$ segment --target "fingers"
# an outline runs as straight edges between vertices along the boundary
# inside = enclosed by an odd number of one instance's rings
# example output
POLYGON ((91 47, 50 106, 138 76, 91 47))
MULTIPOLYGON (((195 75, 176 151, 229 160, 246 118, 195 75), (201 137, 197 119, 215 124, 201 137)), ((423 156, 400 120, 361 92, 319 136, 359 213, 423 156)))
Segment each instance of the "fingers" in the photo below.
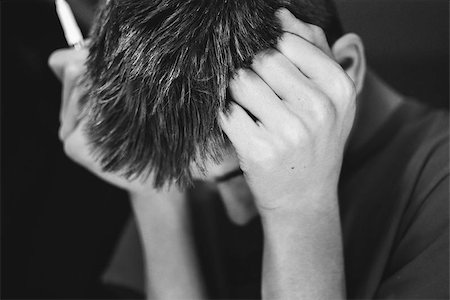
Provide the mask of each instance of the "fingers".
POLYGON ((318 26, 306 23, 296 18, 288 10, 283 8, 277 11, 284 33, 277 45, 277 49, 284 55, 309 78, 316 83, 326 92, 331 96, 335 92, 333 89, 333 83, 347 80, 346 74, 334 59, 326 38, 324 31, 318 26))
POLYGON ((107 181, 119 186, 124 179, 114 175, 113 173, 107 173, 103 172, 99 162, 93 154, 91 148, 89 140, 86 136, 87 119, 82 119, 79 123, 70 134, 62 141, 64 146, 64 151, 67 156, 71 159, 99 177, 107 180, 107 181))
POLYGON ((252 120, 242 107, 235 103, 230 104, 230 109, 229 113, 225 114, 221 112, 219 114, 219 121, 222 129, 225 133, 232 143, 236 150, 248 148, 249 136, 255 135, 258 129, 258 125, 252 120))
MULTIPOLYGON (((228 119, 229 129, 225 131, 227 135, 242 136, 243 141, 249 133, 245 127, 230 129, 233 122, 238 123, 240 119, 245 119, 248 123, 251 120, 244 110, 245 109, 255 116, 269 131, 276 132, 285 131, 285 126, 283 125, 292 114, 306 118, 325 109, 332 111, 321 87, 326 86, 341 69, 324 51, 330 52, 325 36, 320 28, 297 20, 288 10, 281 10, 279 14, 284 31, 290 31, 285 33, 277 46, 277 50, 273 49, 259 54, 255 57, 251 66, 252 70, 241 70, 230 82, 230 91, 233 98, 240 106, 235 111, 234 117, 228 119)), ((255 127, 261 129, 260 125, 255 127)))
POLYGON ((91 157, 89 148, 89 144, 88 140, 85 135, 85 131, 87 120, 82 120, 76 128, 63 140, 65 153, 74 161, 83 165, 91 165, 90 157, 91 157))
MULTIPOLYGON (((304 108, 309 105, 310 100, 321 96, 321 94, 310 80, 295 66, 290 62, 288 58, 278 51, 271 51, 264 53, 258 54, 254 59, 251 67, 274 92, 291 108, 295 107, 304 108)), ((273 111, 268 113, 271 113, 269 114, 273 115, 273 111)))
POLYGON ((73 97, 70 96, 80 87, 84 72, 85 72, 84 64, 80 63, 71 62, 66 64, 63 71, 62 83, 63 83, 61 110, 61 114, 60 115, 62 123, 62 118, 65 114, 67 109, 68 103, 73 97))
POLYGON ((86 93, 83 87, 75 87, 72 91, 68 98, 68 100, 64 109, 65 110, 61 109, 61 123, 59 131, 59 137, 62 141, 66 139, 69 134, 73 131, 78 124, 80 120, 82 113, 82 108, 80 102, 82 98, 86 96, 86 93))
POLYGON ((79 125, 63 140, 64 146, 64 150, 67 156, 71 158, 75 162, 81 165, 93 173, 97 176, 105 179, 115 185, 119 186, 123 185, 123 181, 127 181, 126 180, 112 173, 103 172, 99 162, 91 152, 91 148, 85 131, 87 123, 86 119, 80 121, 79 125))
POLYGON ((62 81, 63 87, 60 112, 60 124, 59 137, 63 142, 77 125, 79 120, 80 110, 80 101, 84 96, 86 91, 85 90, 81 83, 85 72, 85 63, 88 53, 87 49, 76 50, 74 49, 63 49, 53 52, 48 61, 50 67, 58 78, 62 81))
POLYGON ((64 70, 62 100, 60 111, 60 122, 61 124, 59 134, 60 139, 63 140, 73 131, 78 122, 80 114, 80 100, 86 95, 86 90, 81 81, 85 70, 84 64, 79 64, 71 63, 66 65, 64 70))
POLYGON ((48 64, 50 68, 54 73, 61 82, 64 77, 64 71, 69 64, 84 64, 88 55, 88 50, 85 48, 78 50, 71 48, 67 48, 65 49, 60 49, 55 51, 50 55, 48 60, 48 64))
MULTIPOLYGON (((154 183, 152 178, 139 178, 135 180, 130 180, 123 178, 120 174, 103 171, 100 162, 92 152, 90 142, 86 134, 87 118, 82 117, 86 114, 85 107, 81 106, 86 102, 82 100, 86 97, 86 88, 84 85, 85 64, 88 54, 87 48, 77 50, 73 49, 64 49, 58 50, 52 53, 48 60, 49 66, 63 85, 60 114, 60 118, 61 124, 59 132, 59 136, 64 146, 64 150, 67 156, 99 177, 114 185, 131 191, 140 192, 148 189, 143 181, 154 183)), ((89 44, 89 39, 84 44, 89 44)))
POLYGON ((251 67, 264 81, 282 100, 283 105, 287 108, 288 113, 279 110, 280 114, 278 117, 279 122, 271 124, 264 124, 266 128, 279 135, 283 135, 292 131, 292 128, 298 128, 302 126, 293 126, 300 119, 304 128, 314 128, 318 120, 323 121, 327 119, 331 119, 335 110, 334 105, 326 93, 324 93, 318 85, 304 75, 296 66, 292 64, 288 58, 278 51, 269 52, 271 53, 256 56, 251 67))
POLYGON ((320 91, 326 94, 335 105, 344 99, 349 99, 354 92, 354 84, 345 71, 341 68, 339 64, 328 56, 318 48, 307 41, 297 36, 290 33, 285 33, 280 41, 277 45, 277 49, 293 64, 315 84, 316 84, 320 91))
POLYGON ((286 8, 283 8, 277 11, 277 15, 281 22, 282 30, 301 37, 317 47, 329 56, 332 57, 332 53, 327 41, 324 31, 318 26, 311 24, 306 23, 299 20, 286 8))
POLYGON ((238 72, 229 83, 229 88, 230 94, 236 103, 247 110, 259 120, 263 124, 273 124, 282 121, 279 116, 281 112, 285 110, 285 108, 275 93, 259 76, 249 69, 240 69, 238 72))
POLYGON ((276 47, 284 55, 304 74, 309 78, 315 82, 322 84, 327 82, 343 72, 340 66, 317 47, 306 40, 291 33, 284 33, 276 47))

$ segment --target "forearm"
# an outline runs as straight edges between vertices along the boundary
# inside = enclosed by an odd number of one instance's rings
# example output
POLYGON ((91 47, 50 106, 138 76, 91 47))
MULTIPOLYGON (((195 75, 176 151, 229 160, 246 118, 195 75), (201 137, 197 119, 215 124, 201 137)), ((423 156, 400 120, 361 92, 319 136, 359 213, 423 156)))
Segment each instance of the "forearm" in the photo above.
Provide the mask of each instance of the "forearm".
POLYGON ((186 196, 179 192, 171 192, 170 194, 140 195, 131 195, 132 202, 143 244, 146 267, 146 290, 148 299, 200 299, 205 298, 203 285, 195 251, 187 209, 186 196))
POLYGON ((345 280, 340 219, 337 200, 333 199, 329 201, 323 201, 327 204, 303 205, 281 214, 273 214, 263 220, 265 238, 263 268, 263 277, 262 290, 264 299, 345 299, 345 280))

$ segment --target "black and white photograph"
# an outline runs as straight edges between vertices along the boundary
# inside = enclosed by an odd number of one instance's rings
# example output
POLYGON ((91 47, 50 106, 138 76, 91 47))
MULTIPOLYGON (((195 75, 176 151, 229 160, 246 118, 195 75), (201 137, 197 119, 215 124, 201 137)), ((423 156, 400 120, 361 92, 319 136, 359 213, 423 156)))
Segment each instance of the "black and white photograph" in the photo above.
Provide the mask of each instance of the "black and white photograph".
POLYGON ((301 300, 388 299, 449 299, 449 209, 450 197, 449 132, 450 2, 446 0, 0 0, 1 135, 1 272, 0 299, 122 299, 177 300, 228 299, 301 300))

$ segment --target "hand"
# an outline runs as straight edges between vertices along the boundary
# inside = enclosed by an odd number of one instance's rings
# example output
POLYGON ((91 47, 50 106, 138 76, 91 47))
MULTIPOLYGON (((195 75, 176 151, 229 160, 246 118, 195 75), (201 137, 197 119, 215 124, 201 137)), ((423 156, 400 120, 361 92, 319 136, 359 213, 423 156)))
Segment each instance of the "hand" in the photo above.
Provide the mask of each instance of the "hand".
POLYGON ((229 89, 234 101, 230 108, 230 113, 221 115, 220 119, 222 128, 231 141, 238 155, 241 168, 255 197, 259 211, 263 217, 278 212, 288 212, 295 208, 322 208, 322 204, 337 200, 337 188, 344 148, 354 120, 356 91, 352 81, 338 63, 334 61, 323 31, 319 27, 297 20, 287 9, 279 10, 279 15, 284 32, 276 48, 257 55, 249 69, 240 70, 230 82, 229 89), (256 117, 256 122, 250 117, 246 110, 256 117))
POLYGON ((204 297, 204 290, 194 246, 186 195, 174 185, 157 190, 153 187, 153 179, 150 175, 147 179, 140 178, 130 181, 114 173, 103 172, 99 164, 92 155, 85 132, 86 121, 80 101, 86 96, 86 89, 80 82, 85 70, 84 64, 89 53, 86 49, 78 50, 66 49, 56 51, 49 57, 49 65, 63 84, 62 102, 60 115, 61 125, 59 132, 59 136, 64 145, 64 150, 69 157, 106 181, 130 192, 131 202, 137 222, 143 245, 146 265, 147 298, 174 299, 185 297, 192 299, 200 299, 204 297), (178 283, 174 287, 173 282, 178 283))
POLYGON ((64 145, 64 151, 71 159, 89 170, 102 179, 118 187, 126 190, 131 193, 143 195, 150 195, 157 192, 153 186, 153 180, 151 176, 145 179, 139 178, 132 180, 128 180, 117 174, 103 171, 99 163, 92 154, 87 136, 85 130, 87 121, 83 107, 81 102, 86 101, 86 88, 82 83, 82 79, 85 72, 85 64, 88 54, 88 49, 77 50, 73 49, 62 49, 53 52, 49 59, 49 65, 55 74, 63 84, 61 109, 60 112, 60 122, 59 137, 64 145))

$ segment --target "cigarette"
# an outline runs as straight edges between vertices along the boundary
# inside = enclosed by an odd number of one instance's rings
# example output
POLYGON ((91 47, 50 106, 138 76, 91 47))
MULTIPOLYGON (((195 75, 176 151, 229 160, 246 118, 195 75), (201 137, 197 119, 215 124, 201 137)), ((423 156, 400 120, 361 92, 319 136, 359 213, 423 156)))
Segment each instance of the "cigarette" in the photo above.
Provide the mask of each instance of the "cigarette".
POLYGON ((69 46, 73 47, 76 49, 82 48, 84 44, 84 40, 81 31, 76 22, 75 18, 71 9, 67 2, 64 0, 56 0, 55 3, 56 7, 56 11, 64 32, 65 38, 69 46))

